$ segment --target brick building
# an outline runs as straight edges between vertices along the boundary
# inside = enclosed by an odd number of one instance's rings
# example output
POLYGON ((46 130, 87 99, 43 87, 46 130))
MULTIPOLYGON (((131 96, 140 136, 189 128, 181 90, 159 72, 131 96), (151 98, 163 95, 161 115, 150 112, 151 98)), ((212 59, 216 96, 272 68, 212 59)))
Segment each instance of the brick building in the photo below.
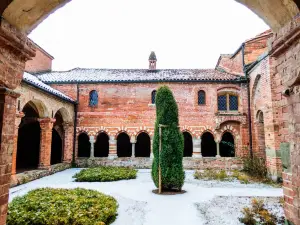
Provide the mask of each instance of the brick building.
MULTIPOLYGON (((272 35, 271 31, 267 31, 243 43, 234 54, 221 55, 214 69, 157 69, 157 59, 154 51, 149 55, 149 69, 86 69, 76 68, 69 71, 51 71, 53 57, 40 47, 35 44, 37 48, 37 53, 35 58, 26 64, 26 72, 21 85, 17 90, 22 94, 18 101, 17 115, 25 115, 21 124, 39 121, 41 132, 37 123, 31 132, 36 132, 35 146, 30 150, 35 152, 35 167, 23 160, 14 160, 13 167, 23 171, 27 169, 49 167, 53 164, 71 161, 74 149, 76 159, 78 164, 86 163, 86 159, 92 159, 93 163, 104 164, 111 164, 134 165, 140 167, 150 166, 152 154, 151 143, 154 131, 155 113, 155 92, 162 85, 166 85, 171 89, 178 104, 180 128, 183 133, 185 142, 184 155, 185 166, 189 168, 210 167, 225 167, 228 160, 235 166, 237 162, 235 158, 249 154, 251 148, 256 155, 266 158, 269 166, 270 174, 275 178, 281 175, 281 162, 278 154, 279 146, 278 127, 272 122, 274 116, 270 78, 270 67, 271 63, 267 53, 267 41, 272 35), (249 127, 249 114, 252 121, 249 127), (74 136, 74 123, 76 127, 76 132, 74 136), (250 78, 249 87, 247 77, 250 78)), ((19 128, 19 140, 16 155, 20 158, 27 159, 22 154, 22 146, 28 146, 21 141, 26 139, 26 131, 22 133, 19 128)))

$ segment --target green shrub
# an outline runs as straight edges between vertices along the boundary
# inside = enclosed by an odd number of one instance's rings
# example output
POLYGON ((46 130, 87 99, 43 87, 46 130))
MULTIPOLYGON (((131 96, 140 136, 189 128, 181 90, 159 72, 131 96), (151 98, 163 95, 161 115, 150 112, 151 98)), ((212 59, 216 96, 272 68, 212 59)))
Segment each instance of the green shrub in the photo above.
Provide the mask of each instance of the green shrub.
POLYGON ((253 177, 260 178, 266 178, 267 176, 267 169, 265 159, 256 157, 257 156, 253 156, 253 158, 249 157, 247 157, 243 158, 244 168, 243 170, 248 174, 253 177))
POLYGON ((137 175, 137 170, 131 168, 123 167, 118 167, 109 166, 105 167, 99 167, 84 169, 82 170, 78 173, 73 176, 73 178, 76 178, 75 181, 80 182, 105 182, 123 180, 135 179, 137 175))
POLYGON ((258 225, 256 224, 265 225, 270 225, 283 224, 284 220, 284 218, 282 217, 278 218, 273 214, 268 211, 265 207, 264 202, 263 200, 259 200, 254 198, 251 202, 251 208, 247 207, 243 208, 242 212, 244 216, 241 218, 239 218, 240 222, 247 225, 258 225))
POLYGON ((207 169, 202 172, 201 171, 197 171, 194 173, 194 177, 195 179, 212 180, 221 180, 219 181, 231 180, 231 179, 230 175, 229 177, 225 170, 217 170, 211 169, 207 169))
POLYGON ((59 189, 44 188, 31 191, 24 196, 14 198, 12 202, 9 204, 7 221, 7 225, 85 225, 107 225, 114 221, 117 215, 117 210, 118 206, 117 202, 113 197, 105 195, 97 191, 77 188, 75 189, 59 189))
POLYGON ((178 127, 179 124, 178 119, 178 108, 175 100, 171 91, 168 87, 164 86, 158 89, 156 96, 156 117, 155 130, 153 144, 153 148, 154 158, 152 166, 152 178, 157 188, 158 186, 158 174, 159 161, 160 161, 161 170, 162 178, 162 189, 165 190, 170 189, 174 189, 181 190, 184 183, 185 175, 182 162, 183 158, 184 141, 183 136, 178 127), (159 157, 159 124, 166 125, 169 127, 162 128, 162 148, 160 154, 160 160, 159 157))

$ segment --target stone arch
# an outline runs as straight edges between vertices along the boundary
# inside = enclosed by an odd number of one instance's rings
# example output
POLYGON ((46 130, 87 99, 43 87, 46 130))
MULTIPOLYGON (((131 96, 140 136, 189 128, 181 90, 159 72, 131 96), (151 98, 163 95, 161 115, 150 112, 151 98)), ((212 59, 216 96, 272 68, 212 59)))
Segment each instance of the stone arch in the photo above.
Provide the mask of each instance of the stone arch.
POLYGON ((94 154, 95 157, 108 157, 109 151, 109 137, 108 133, 104 131, 101 131, 97 133, 95 145, 94 154))
POLYGON ((201 148, 202 156, 205 157, 215 157, 217 154, 217 150, 216 146, 215 137, 211 131, 207 130, 206 131, 202 133, 201 138, 201 148))
POLYGON ((151 149, 151 138, 148 132, 146 132, 142 131, 138 133, 136 137, 135 152, 135 156, 138 157, 150 157, 151 149))
POLYGON ((33 103, 29 102, 23 107, 23 112, 25 116, 22 119, 19 128, 18 132, 17 151, 16 166, 17 172, 21 172, 29 170, 38 168, 40 151, 40 135, 41 129, 38 121, 39 115, 40 117, 38 110, 33 103))
POLYGON ((28 105, 29 105, 38 113, 39 117, 39 118, 43 118, 51 116, 49 114, 49 112, 45 104, 40 100, 36 99, 33 99, 29 101, 24 104, 23 109, 28 105))
POLYGON ((54 116, 55 120, 54 125, 52 131, 51 150, 51 165, 55 164, 60 163, 63 161, 64 144, 63 141, 65 138, 65 133, 63 123, 64 125, 64 118, 63 120, 62 110, 61 112, 60 110, 56 112, 54 116))
POLYGON ((69 112, 68 111, 65 107, 61 107, 61 108, 57 110, 55 114, 57 114, 59 112, 61 115, 64 123, 65 122, 73 122, 69 112))
POLYGON ((217 132, 212 129, 212 127, 205 127, 205 128, 200 130, 199 138, 200 136, 201 138, 203 134, 207 132, 211 133, 215 140, 216 138, 217 132))
POLYGON ((190 132, 186 130, 182 132, 184 139, 184 149, 183 156, 186 157, 192 157, 193 151, 193 137, 191 133, 192 132, 190 132))
MULTIPOLYGON (((3 14, 4 19, 17 28, 22 31, 28 33, 32 30, 52 13, 70 1, 71 0, 63 0, 59 1, 55 0, 42 1, 20 0, 14 0, 5 2, 3 8, 4 9, 3 14), (29 7, 36 10, 28 10, 29 7)), ((284 0, 286 1, 278 0, 235 0, 248 8, 265 21, 273 30, 277 30, 295 17, 299 11, 299 3, 295 0, 284 0)))

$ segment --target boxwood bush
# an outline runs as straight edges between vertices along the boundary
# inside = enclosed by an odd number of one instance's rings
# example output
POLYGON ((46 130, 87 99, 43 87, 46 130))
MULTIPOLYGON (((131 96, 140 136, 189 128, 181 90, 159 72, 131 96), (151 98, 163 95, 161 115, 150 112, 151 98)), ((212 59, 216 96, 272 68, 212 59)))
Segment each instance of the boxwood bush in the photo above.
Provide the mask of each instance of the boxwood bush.
POLYGON ((137 170, 131 168, 123 167, 117 167, 109 166, 107 167, 100 167, 84 169, 82 170, 78 173, 73 176, 77 182, 105 182, 121 180, 135 179, 137 174, 137 170))
POLYGON ((118 206, 117 202, 113 197, 105 195, 97 191, 78 188, 74 189, 61 189, 44 188, 31 191, 24 196, 14 198, 12 202, 9 204, 7 221, 7 225, 87 225, 107 225, 114 221, 117 215, 117 210, 118 206))

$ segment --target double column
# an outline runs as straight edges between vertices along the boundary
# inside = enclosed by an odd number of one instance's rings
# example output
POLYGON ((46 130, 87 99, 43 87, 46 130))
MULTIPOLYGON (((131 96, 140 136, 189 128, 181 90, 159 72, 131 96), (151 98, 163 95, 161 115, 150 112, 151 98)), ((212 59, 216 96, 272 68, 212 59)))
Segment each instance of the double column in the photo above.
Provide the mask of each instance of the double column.
POLYGON ((39 165, 39 169, 49 169, 51 165, 51 154, 52 134, 52 130, 55 119, 51 118, 41 118, 43 119, 38 119, 38 120, 40 124, 41 131, 40 136, 40 148, 39 165))
POLYGON ((202 158, 201 147, 201 138, 193 138, 193 152, 192 157, 195 158, 202 158))

